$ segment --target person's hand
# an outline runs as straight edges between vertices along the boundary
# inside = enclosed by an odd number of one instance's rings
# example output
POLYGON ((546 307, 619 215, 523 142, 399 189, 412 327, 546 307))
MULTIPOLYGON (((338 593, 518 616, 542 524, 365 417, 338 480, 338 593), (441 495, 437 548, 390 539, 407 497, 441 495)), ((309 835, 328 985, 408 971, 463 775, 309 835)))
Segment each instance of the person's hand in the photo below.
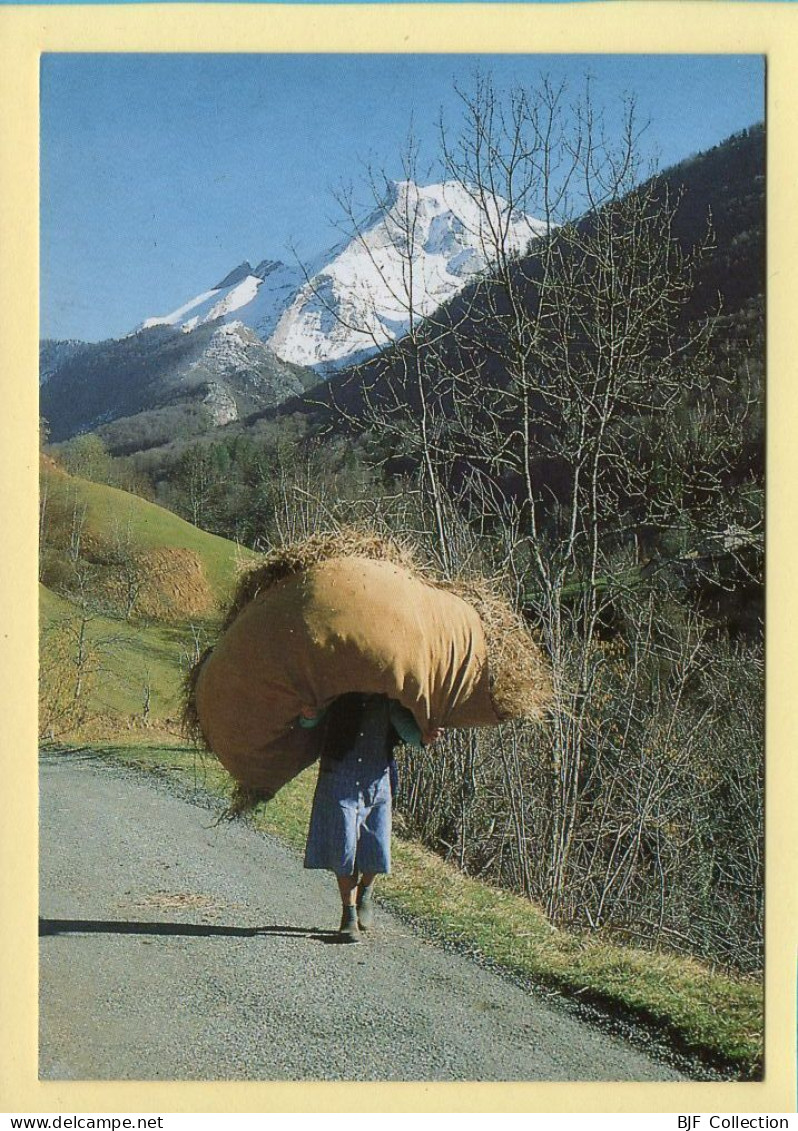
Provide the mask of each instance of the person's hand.
POLYGON ((424 745, 429 745, 435 742, 440 734, 440 728, 435 727, 422 735, 422 741, 424 745))

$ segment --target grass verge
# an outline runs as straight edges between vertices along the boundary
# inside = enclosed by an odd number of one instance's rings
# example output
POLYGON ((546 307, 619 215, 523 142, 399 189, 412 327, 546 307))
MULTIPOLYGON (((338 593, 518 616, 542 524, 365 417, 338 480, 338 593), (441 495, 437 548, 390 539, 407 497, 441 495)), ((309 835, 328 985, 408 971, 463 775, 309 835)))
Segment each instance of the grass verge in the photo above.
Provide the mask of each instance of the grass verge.
MULTIPOLYGON (((675 1049, 748 1080, 760 1077, 763 1042, 763 984, 710 969, 694 959, 619 944, 594 934, 580 934, 553 927, 536 904, 468 877, 417 842, 394 839, 394 873, 380 882, 380 895, 386 903, 447 942, 462 947, 524 979, 555 988, 584 1002, 634 1017, 664 1036, 675 1049)), ((141 735, 128 740, 91 746, 104 756, 135 767, 155 771, 182 784, 224 797, 230 794, 230 779, 215 760, 183 745, 142 744, 141 735)), ((285 787, 274 800, 254 813, 253 824, 300 849, 304 846, 315 775, 313 767, 285 787)))

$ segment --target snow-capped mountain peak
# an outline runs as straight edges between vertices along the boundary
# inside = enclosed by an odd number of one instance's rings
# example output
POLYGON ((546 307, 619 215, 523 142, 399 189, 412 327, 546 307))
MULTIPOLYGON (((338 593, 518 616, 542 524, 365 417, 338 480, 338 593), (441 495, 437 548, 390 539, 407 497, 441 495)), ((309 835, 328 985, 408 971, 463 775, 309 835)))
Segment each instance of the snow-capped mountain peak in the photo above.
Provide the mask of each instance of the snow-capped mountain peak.
POLYGON ((248 261, 241 263, 211 289, 196 296, 171 313, 146 319, 141 328, 159 325, 181 326, 187 332, 206 322, 237 320, 250 327, 284 360, 325 370, 338 367, 379 349, 407 333, 414 319, 427 317, 491 264, 494 231, 501 228, 509 251, 520 253, 545 229, 543 222, 521 214, 511 214, 506 203, 495 197, 486 207, 462 185, 452 182, 420 186, 411 181, 389 182, 385 201, 347 239, 317 258, 310 272, 265 258, 254 269, 248 261))

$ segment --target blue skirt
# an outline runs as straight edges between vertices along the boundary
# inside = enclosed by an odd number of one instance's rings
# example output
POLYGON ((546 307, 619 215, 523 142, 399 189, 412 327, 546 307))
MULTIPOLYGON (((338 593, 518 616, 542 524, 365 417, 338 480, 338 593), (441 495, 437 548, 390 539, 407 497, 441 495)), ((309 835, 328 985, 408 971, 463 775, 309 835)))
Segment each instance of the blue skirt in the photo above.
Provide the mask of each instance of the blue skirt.
POLYGON ((360 873, 390 873, 390 850, 392 803, 389 768, 386 755, 386 738, 389 726, 388 700, 371 700, 362 722, 361 730, 350 751, 339 761, 329 758, 322 758, 312 809, 304 862, 305 868, 330 870, 342 877, 360 873))
POLYGON ((320 768, 313 804, 303 866, 310 869, 326 869, 344 877, 360 873, 390 873, 390 846, 392 809, 389 771, 387 765, 378 780, 368 780, 363 777, 361 768, 350 754, 333 768, 320 768))

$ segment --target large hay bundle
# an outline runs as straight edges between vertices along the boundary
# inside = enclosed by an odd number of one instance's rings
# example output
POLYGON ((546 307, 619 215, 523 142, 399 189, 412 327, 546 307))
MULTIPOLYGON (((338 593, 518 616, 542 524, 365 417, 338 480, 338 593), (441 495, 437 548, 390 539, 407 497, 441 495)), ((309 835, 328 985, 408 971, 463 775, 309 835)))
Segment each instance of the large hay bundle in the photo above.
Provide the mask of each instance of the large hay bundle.
POLYGON ((296 722, 302 706, 322 707, 349 691, 386 694, 410 709, 421 728, 489 726, 511 717, 540 717, 550 697, 549 671, 521 618, 486 585, 445 583, 422 570, 405 549, 376 536, 345 532, 311 539, 273 553, 242 578, 218 643, 204 655, 189 677, 185 717, 190 728, 201 738, 253 800, 271 795, 318 757, 319 732, 301 729, 296 722))

